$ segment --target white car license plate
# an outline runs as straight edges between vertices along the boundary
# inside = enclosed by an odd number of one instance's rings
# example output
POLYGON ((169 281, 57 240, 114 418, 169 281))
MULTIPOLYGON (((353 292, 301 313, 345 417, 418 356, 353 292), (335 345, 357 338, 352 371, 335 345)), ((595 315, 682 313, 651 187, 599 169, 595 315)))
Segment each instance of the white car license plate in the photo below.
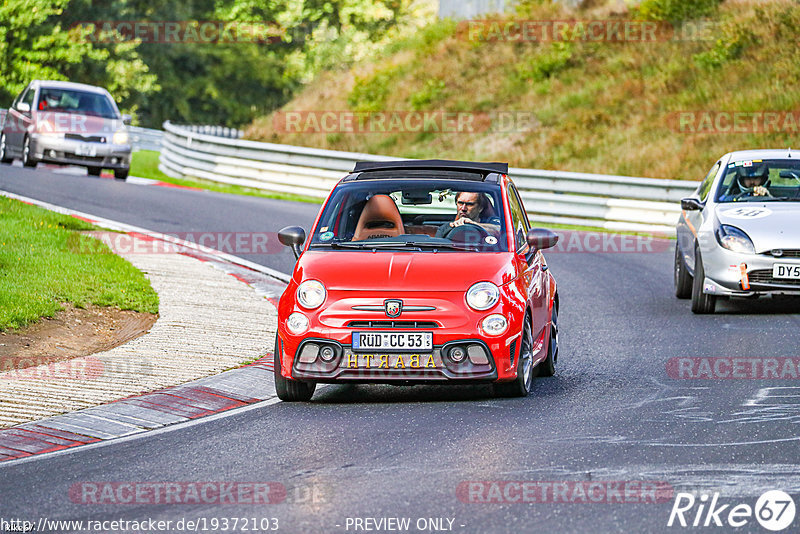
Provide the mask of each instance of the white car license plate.
POLYGON ((432 332, 353 332, 352 348, 356 351, 388 350, 392 351, 417 352, 431 351, 433 347, 432 340, 432 332))
POLYGON ((773 264, 773 278, 788 279, 800 279, 800 265, 792 264, 773 264))
POLYGON ((75 152, 78 156, 96 157, 97 152, 96 147, 90 145, 82 144, 77 145, 75 152))

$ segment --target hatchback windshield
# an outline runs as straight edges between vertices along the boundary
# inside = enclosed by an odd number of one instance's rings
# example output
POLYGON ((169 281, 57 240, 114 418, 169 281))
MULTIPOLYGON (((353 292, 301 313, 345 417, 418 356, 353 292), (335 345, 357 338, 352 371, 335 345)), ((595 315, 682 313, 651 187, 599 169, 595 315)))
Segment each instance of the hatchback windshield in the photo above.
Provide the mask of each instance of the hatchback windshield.
POLYGON ((463 180, 394 180, 372 180, 343 184, 337 188, 328 203, 312 236, 310 248, 389 250, 403 249, 425 251, 470 251, 489 252, 508 251, 502 205, 499 186, 463 180))
POLYGON ((51 88, 41 88, 38 105, 38 111, 44 111, 79 114, 95 116, 111 119, 118 119, 119 115, 114 105, 105 94, 63 89, 51 88))
POLYGON ((791 159, 754 160, 740 161, 730 163, 721 182, 717 191, 716 202, 727 202, 800 201, 800 160, 791 159))

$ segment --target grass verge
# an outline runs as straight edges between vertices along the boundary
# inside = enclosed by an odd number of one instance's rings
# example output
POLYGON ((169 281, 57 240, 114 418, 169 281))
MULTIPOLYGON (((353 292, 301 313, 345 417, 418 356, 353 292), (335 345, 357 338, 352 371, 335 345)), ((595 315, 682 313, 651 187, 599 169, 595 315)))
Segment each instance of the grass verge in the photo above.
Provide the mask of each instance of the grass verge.
POLYGON ((133 153, 131 163, 130 172, 131 176, 146 178, 181 186, 198 188, 204 190, 223 193, 243 195, 320 204, 320 199, 285 193, 273 192, 258 189, 226 184, 200 179, 176 179, 165 174, 158 169, 159 151, 140 150, 133 153))
POLYGON ((100 245, 92 238, 78 233, 85 230, 97 230, 93 226, 78 219, 52 212, 11 199, 0 196, 0 331, 17 329, 45 317, 52 317, 66 301, 82 308, 90 304, 158 314, 158 296, 142 273, 124 259, 114 254, 104 245, 100 245), (100 253, 79 253, 82 249, 100 253))

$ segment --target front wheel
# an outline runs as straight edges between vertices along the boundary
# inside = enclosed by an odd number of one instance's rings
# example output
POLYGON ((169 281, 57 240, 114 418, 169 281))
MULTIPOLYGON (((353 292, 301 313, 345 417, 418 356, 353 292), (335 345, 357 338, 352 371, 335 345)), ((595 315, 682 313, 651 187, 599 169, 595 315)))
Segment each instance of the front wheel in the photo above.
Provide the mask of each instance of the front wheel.
POLYGON ((539 377, 552 377, 555 373, 555 365, 557 362, 559 342, 558 331, 558 311, 555 305, 554 305, 552 310, 550 339, 548 345, 548 349, 546 358, 538 364, 537 368, 539 377))
POLYGON ((100 176, 102 168, 100 167, 87 167, 87 174, 91 176, 100 176))
POLYGON ((501 397, 523 397, 528 396, 532 389, 534 373, 533 358, 533 336, 531 322, 526 315, 524 322, 523 330, 520 342, 520 347, 519 354, 517 358, 517 377, 511 382, 500 383, 494 385, 495 395, 501 397))
POLYGON ((675 294, 678 299, 686 299, 691 297, 692 293, 692 277, 689 273, 682 255, 680 251, 680 246, 676 243, 674 263, 674 280, 675 294))
POLYGON ((25 167, 36 167, 37 162, 31 153, 30 138, 26 136, 23 143, 23 147, 22 162, 25 167))
POLYGON ((275 386, 277 395, 282 401, 291 402, 306 402, 311 399, 316 388, 316 384, 312 382, 302 382, 284 378, 281 373, 280 344, 279 336, 276 333, 276 338, 274 352, 274 372, 275 386))
POLYGON ((115 169, 114 171, 114 175, 115 179, 120 180, 126 180, 129 174, 129 169, 115 169))
POLYGON ((691 294, 691 309, 694 314, 713 314, 715 310, 717 296, 703 293, 703 286, 705 277, 702 259, 698 248, 696 246, 695 253, 695 272, 691 294))

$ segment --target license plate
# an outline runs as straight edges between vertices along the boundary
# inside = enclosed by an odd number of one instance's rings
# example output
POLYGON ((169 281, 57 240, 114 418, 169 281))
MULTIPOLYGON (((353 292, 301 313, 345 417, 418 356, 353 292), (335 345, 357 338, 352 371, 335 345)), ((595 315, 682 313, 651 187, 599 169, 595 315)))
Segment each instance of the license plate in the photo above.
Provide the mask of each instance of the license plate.
POLYGON ((773 278, 788 279, 800 279, 800 265, 792 264, 773 264, 773 278))
POLYGON ((432 338, 432 332, 354 332, 352 336, 352 347, 354 351, 403 351, 407 352, 412 351, 416 352, 427 351, 431 351, 433 347, 432 338))
POLYGON ((82 156, 95 157, 97 152, 96 147, 88 145, 79 144, 76 148, 75 152, 77 156, 82 156))

